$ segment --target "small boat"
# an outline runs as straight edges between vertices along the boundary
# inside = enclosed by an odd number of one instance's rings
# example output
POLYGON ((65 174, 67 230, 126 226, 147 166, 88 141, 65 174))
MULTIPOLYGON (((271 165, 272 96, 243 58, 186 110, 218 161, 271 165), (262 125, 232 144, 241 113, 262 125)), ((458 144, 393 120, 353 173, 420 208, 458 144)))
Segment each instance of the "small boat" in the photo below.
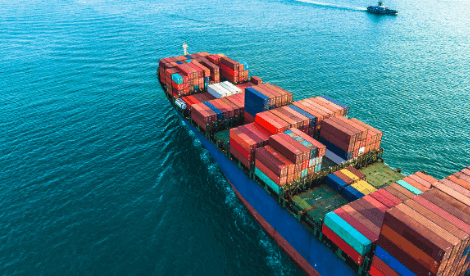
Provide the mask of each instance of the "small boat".
POLYGON ((380 14, 386 14, 395 15, 399 12, 397 10, 393 10, 388 8, 389 7, 384 6, 383 1, 379 0, 377 6, 368 6, 367 8, 367 12, 371 13, 380 14))

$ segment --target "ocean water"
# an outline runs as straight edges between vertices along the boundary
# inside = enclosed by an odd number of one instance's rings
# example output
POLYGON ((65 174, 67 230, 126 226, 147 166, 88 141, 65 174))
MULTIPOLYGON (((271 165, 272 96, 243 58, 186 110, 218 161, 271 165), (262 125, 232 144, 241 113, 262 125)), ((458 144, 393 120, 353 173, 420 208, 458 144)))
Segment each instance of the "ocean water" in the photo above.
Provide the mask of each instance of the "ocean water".
POLYGON ((293 92, 296 99, 327 94, 349 105, 353 116, 383 130, 386 163, 409 174, 422 169, 435 177, 442 178, 470 165, 470 1, 387 1, 388 6, 399 10, 399 16, 375 16, 363 11, 373 2, 364 0, 264 0, 244 1, 144 0, 0 1, 0 275, 302 275, 301 270, 263 231, 235 195, 214 161, 169 105, 155 76, 159 58, 182 54, 182 43, 187 42, 190 52, 222 53, 250 64, 250 73, 293 92))

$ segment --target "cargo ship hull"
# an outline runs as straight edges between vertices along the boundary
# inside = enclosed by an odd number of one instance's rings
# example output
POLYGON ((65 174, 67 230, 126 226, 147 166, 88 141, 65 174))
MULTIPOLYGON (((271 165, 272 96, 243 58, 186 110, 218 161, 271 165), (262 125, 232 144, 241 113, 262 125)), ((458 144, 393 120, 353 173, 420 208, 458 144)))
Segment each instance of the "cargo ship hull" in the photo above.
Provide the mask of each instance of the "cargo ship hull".
POLYGON ((217 163, 237 195, 253 216, 263 228, 277 243, 299 266, 307 275, 358 275, 347 264, 342 261, 327 247, 316 238, 313 233, 304 226, 285 209, 281 207, 279 203, 260 186, 252 180, 231 160, 212 143, 207 139, 185 118, 178 112, 176 112, 193 133, 194 133, 217 163))

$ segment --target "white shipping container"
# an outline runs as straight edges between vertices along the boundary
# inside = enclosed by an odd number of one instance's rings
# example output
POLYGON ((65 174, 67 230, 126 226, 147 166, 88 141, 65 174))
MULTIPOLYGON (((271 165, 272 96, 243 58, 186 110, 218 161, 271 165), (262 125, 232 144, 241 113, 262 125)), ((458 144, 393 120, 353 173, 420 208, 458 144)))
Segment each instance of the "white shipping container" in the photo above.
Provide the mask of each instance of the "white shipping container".
POLYGON ((211 84, 213 85, 209 85, 207 89, 208 93, 210 93, 213 97, 217 98, 221 98, 222 96, 219 92, 217 88, 216 89, 215 84, 211 84))
POLYGON ((233 88, 234 92, 235 90, 237 94, 242 93, 242 90, 231 83, 227 81, 224 82, 224 83, 229 86, 233 88))
POLYGON ((221 97, 226 97, 232 95, 232 93, 228 90, 221 86, 219 82, 218 84, 214 84, 214 88, 223 96, 221 97))

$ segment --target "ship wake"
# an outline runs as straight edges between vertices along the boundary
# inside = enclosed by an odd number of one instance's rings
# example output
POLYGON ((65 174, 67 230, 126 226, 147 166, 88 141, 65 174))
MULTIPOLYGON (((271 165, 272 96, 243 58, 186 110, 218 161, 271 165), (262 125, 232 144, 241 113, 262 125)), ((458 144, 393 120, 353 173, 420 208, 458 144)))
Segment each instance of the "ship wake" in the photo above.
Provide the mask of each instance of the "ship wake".
POLYGON ((361 7, 353 7, 344 5, 340 5, 329 3, 315 1, 309 0, 296 0, 296 1, 310 4, 320 6, 335 8, 347 10, 356 11, 367 11, 367 8, 361 7))

